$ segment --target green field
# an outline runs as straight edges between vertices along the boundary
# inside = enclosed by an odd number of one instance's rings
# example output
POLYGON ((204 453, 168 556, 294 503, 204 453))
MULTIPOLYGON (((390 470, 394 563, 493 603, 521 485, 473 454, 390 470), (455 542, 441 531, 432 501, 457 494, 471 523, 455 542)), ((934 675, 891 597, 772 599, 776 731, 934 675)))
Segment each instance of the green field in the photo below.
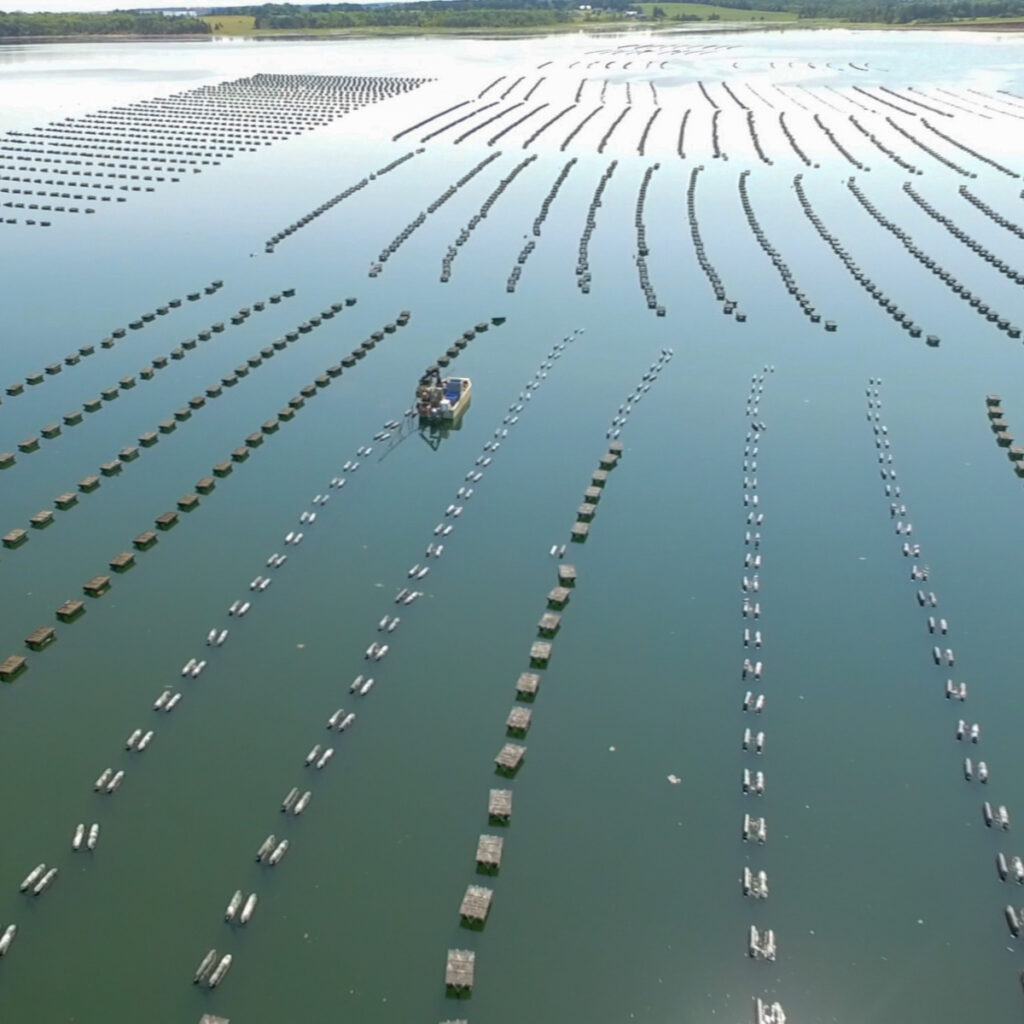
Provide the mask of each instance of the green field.
POLYGON ((210 15, 202 18, 211 28, 214 34, 233 35, 247 35, 252 33, 255 19, 251 16, 227 15, 210 15))
POLYGON ((665 20, 670 20, 680 16, 695 17, 702 20, 735 21, 749 22, 754 21, 792 21, 797 19, 796 14, 789 12, 746 10, 721 7, 709 4, 674 2, 657 3, 645 3, 637 5, 648 18, 652 18, 655 6, 661 8, 665 13, 665 20))

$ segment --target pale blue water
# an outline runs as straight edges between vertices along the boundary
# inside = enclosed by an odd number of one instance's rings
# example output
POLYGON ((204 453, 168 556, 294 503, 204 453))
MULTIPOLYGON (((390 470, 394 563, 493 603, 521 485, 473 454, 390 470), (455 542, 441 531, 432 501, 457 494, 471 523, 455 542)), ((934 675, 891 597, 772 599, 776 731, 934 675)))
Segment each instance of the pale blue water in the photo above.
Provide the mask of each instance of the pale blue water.
MULTIPOLYGON (((0 475, 3 532, 19 524, 273 339, 334 301, 359 301, 255 370, 17 551, 0 550, 3 658, 67 599, 314 377, 406 307, 413 318, 283 425, 73 624, 1 695, 0 758, 6 825, 0 849, 0 923, 18 922, 20 935, 0 970, 3 1020, 193 1021, 209 1011, 240 1021, 320 1020, 749 1021, 752 996, 779 998, 791 1021, 1007 1020, 1020 1011, 1020 959, 1001 918, 1019 890, 998 880, 993 857, 1023 851, 982 826, 981 800, 1022 809, 1015 621, 1022 492, 984 417, 984 394, 1002 392, 1011 429, 1024 429, 1019 346, 956 298, 860 210, 843 184, 853 170, 792 102, 786 117, 821 168, 806 170, 782 138, 775 113, 746 94, 775 167, 761 165, 722 78, 784 103, 770 83, 820 85, 1024 92, 1021 45, 1011 38, 869 33, 709 35, 707 54, 660 54, 668 68, 603 53, 574 118, 591 110, 606 76, 608 108, 561 154, 569 115, 529 150, 538 153, 460 250, 449 285, 437 283, 445 250, 522 153, 530 121, 501 141, 502 155, 424 223, 372 281, 366 272, 384 244, 488 151, 486 129, 457 147, 445 137, 263 255, 264 239, 418 143, 419 132, 391 144, 395 132, 478 91, 499 75, 549 78, 535 95, 555 112, 571 102, 586 60, 639 37, 13 47, 0 51, 6 129, 261 72, 425 75, 438 81, 331 126, 50 229, 4 226, 2 385, 19 379, 169 299, 221 278, 225 286, 0 405, 2 452, 217 319, 289 286, 298 292, 200 346, 0 475), (587 544, 570 546, 580 575, 536 703, 505 850, 490 920, 482 934, 459 929, 457 912, 472 866, 507 714, 556 570, 548 547, 564 541, 618 408, 664 346, 676 352, 622 429, 626 455, 609 482, 587 544), (451 368, 474 379, 473 405, 462 426, 433 451, 414 433, 387 453, 380 444, 306 528, 297 517, 383 423, 408 407, 419 373, 465 329, 494 315, 509 319, 473 340, 451 368), (554 343, 578 326, 587 330, 555 363, 498 452, 395 634, 366 699, 347 694, 376 628, 478 455, 554 343), (741 713, 744 405, 751 376, 768 364, 757 472, 763 528, 764 716, 741 713), (888 513, 862 390, 878 374, 900 484, 958 657, 952 674, 931 666, 931 644, 888 513), (799 211, 791 180, 801 170, 810 202, 852 255, 941 346, 906 337, 846 273, 799 211), (736 196, 744 168, 757 219, 835 335, 806 320, 751 236, 736 196), (684 191, 698 161, 697 209, 709 257, 749 320, 738 324, 714 303, 688 237, 684 191), (646 310, 635 274, 634 202, 645 167, 657 161, 645 208, 650 275, 667 317, 646 310), (504 283, 555 175, 577 156, 513 296, 504 283), (576 247, 595 185, 616 158, 591 243, 592 294, 574 286, 576 247), (445 950, 477 949, 476 994, 461 1006, 444 997, 445 950), (302 767, 337 706, 359 712, 322 774, 302 767), (192 969, 211 945, 235 957, 224 987, 210 995, 188 985, 192 969), (251 925, 231 932, 220 917, 236 887, 261 896, 251 925), (749 923, 776 930, 779 961, 755 965, 745 956, 749 923), (17 883, 41 859, 62 869, 54 890, 32 902, 17 883), (261 872, 250 858, 269 830, 292 841, 280 867, 261 872), (772 895, 759 907, 740 895, 742 865, 767 869, 772 895), (99 820, 104 831, 94 857, 69 851, 73 824, 99 820), (757 850, 739 840, 743 811, 767 816, 770 842, 757 850), (725 162, 711 159, 709 111, 696 79, 719 101, 725 162), (276 808, 292 784, 315 793, 304 817, 285 821, 276 808), (246 589, 273 550, 290 554, 263 595, 246 589), (108 800, 90 789, 104 766, 126 767, 124 787, 108 800), (628 80, 635 106, 602 156, 593 150, 623 103, 628 80), (651 106, 650 78, 664 107, 641 160, 634 151, 651 106), (982 744, 965 751, 952 737, 958 717, 982 723, 982 744), (136 725, 157 730, 150 751, 129 757, 122 742, 136 725), (988 789, 961 780, 964 753, 990 764, 988 789), (764 798, 740 794, 743 767, 765 770, 764 798), (768 734, 760 760, 739 750, 746 724, 768 734), (163 685, 185 693, 171 717, 150 710, 163 685), (966 706, 941 699, 948 674, 970 683, 966 706), (691 105, 686 159, 674 156, 679 117, 691 105), (177 675, 190 656, 211 661, 196 682, 177 675), (223 650, 202 643, 212 625, 231 627, 223 650), (228 619, 229 603, 253 599, 247 619, 228 619), (284 549, 283 534, 300 528, 303 545, 284 549)), ((870 200, 1002 314, 1024 322, 1019 286, 984 265, 899 193, 906 176, 826 107, 792 88, 872 170, 856 174, 870 200)), ((888 144, 926 170, 914 188, 1014 267, 1024 264, 1021 244, 955 194, 961 179, 864 114, 888 144)), ((931 119, 934 124, 1019 169, 1017 120, 931 119)), ((980 175, 967 186, 1019 224, 1021 183, 943 148, 980 175)))

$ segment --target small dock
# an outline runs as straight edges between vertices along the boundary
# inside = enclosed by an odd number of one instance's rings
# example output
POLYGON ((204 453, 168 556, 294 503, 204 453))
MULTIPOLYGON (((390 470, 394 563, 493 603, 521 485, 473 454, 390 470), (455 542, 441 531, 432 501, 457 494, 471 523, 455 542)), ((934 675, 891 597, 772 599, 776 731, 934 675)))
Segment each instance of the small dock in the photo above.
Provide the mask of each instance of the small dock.
POLYGON ((548 637, 554 637, 560 627, 561 619, 561 615, 555 612, 546 612, 542 616, 538 623, 538 630, 541 636, 548 637))
POLYGON ((536 641, 531 645, 530 656, 530 661, 532 666, 543 667, 547 666, 551 657, 552 647, 551 643, 544 641, 536 641))
POLYGON ((177 512, 171 511, 167 511, 156 517, 154 521, 157 527, 162 530, 168 530, 178 523, 178 516, 177 512))
POLYGON ((576 586, 577 574, 575 566, 566 563, 558 565, 558 576, 559 584, 565 588, 570 588, 576 586))
POLYGON ((128 551, 124 551, 112 557, 109 563, 109 567, 113 570, 119 572, 123 572, 132 567, 135 563, 135 556, 133 552, 128 551))
POLYGON ((452 949, 448 951, 445 976, 446 989, 448 994, 457 997, 467 996, 471 993, 474 981, 475 953, 467 950, 452 949))
POLYGON ((571 594, 570 590, 565 587, 559 586, 552 589, 547 596, 547 603, 549 607, 562 610, 569 601, 571 594))
POLYGON ((2 541, 5 548, 17 548, 28 540, 28 534, 26 530, 21 528, 17 528, 11 530, 3 536, 2 541))
POLYGON ((535 673, 522 673, 519 677, 516 687, 517 699, 523 701, 531 702, 535 699, 540 683, 540 676, 535 673))
POLYGON ((98 575, 89 580, 82 586, 85 593, 92 597, 99 597, 106 593, 110 586, 110 577, 103 575, 98 575))
POLYGON ((56 611, 56 617, 63 622, 70 622, 74 620, 85 611, 85 602, 78 599, 65 601, 56 611))
POLYGON ((508 735, 518 738, 524 738, 529 729, 532 717, 532 713, 530 709, 523 707, 513 707, 509 712, 506 723, 506 730, 508 735))
POLYGON ((495 874, 500 870, 503 851, 503 839, 498 836, 483 834, 479 836, 476 854, 476 864, 478 873, 495 874))
POLYGON ((515 775, 521 766, 525 757, 526 747, 517 744, 507 743, 502 748, 494 759, 497 773, 510 777, 515 775))
POLYGON ((33 651, 41 651, 56 639, 56 631, 54 627, 50 626, 44 626, 36 629, 27 636, 25 640, 26 645, 33 651))
POLYGON ((12 655, 0 662, 0 680, 6 681, 10 681, 17 677, 25 669, 27 662, 23 656, 17 655, 12 655))
POLYGON ((468 885, 459 909, 460 918, 462 926, 478 929, 482 929, 487 919, 493 898, 493 890, 480 886, 468 885))
POLYGON ((158 538, 155 531, 148 530, 141 533, 134 538, 133 545, 137 550, 147 550, 157 543, 158 538))
POLYGON ((493 789, 489 791, 488 806, 488 816, 491 824, 509 825, 512 811, 512 791, 504 789, 493 789))
POLYGON ((586 541, 589 535, 590 527, 590 523, 579 521, 572 525, 570 532, 571 541, 578 543, 582 543, 586 541))

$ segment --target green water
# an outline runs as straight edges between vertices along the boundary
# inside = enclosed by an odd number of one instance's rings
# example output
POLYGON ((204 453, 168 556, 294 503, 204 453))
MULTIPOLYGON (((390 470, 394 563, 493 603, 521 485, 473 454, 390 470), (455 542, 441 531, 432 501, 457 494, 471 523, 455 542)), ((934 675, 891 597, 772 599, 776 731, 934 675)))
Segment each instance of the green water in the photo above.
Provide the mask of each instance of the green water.
MULTIPOLYGON (((0 975, 2 1020, 195 1022, 204 1011, 243 1021, 749 1021, 752 996, 779 998, 792 1022, 1004 1021, 1020 1012, 1019 953, 1001 918, 1017 887, 998 882, 993 857, 1024 851, 982 825, 981 800, 1024 808, 1016 673, 1016 592, 1024 496, 984 417, 984 394, 1001 392, 1011 430, 1024 423, 1019 346, 952 295, 858 207, 842 183, 854 170, 792 104, 787 115, 820 168, 806 170, 750 95, 773 167, 761 165, 721 83, 788 84, 1024 92, 1019 42, 927 35, 788 33, 680 38, 664 69, 605 51, 649 38, 44 46, 0 49, 6 128, 25 129, 61 117, 263 71, 424 75, 437 81, 317 131, 48 231, 4 225, 2 385, 16 381, 167 300, 222 278, 225 286, 0 405, 2 452, 211 323, 289 286, 297 294, 224 331, 0 474, 2 532, 16 526, 285 331, 347 295, 359 302, 278 353, 15 551, 0 550, 3 658, 56 609, 313 378, 405 308, 412 320, 312 399, 95 601, 0 697, 0 759, 5 825, 0 850, 0 921, 20 928, 0 975), (263 255, 265 238, 419 143, 390 135, 506 76, 546 77, 552 114, 571 101, 582 71, 574 61, 597 62, 576 119, 593 107, 601 78, 620 93, 563 154, 568 114, 461 249, 449 285, 437 283, 445 248, 519 159, 531 121, 501 141, 502 156, 431 216, 372 281, 366 271, 384 244, 489 151, 486 130, 457 147, 445 137, 263 255), (666 346, 676 353, 622 428, 625 456, 610 478, 588 541, 566 553, 580 573, 534 711, 491 912, 482 934, 459 928, 458 913, 495 777, 492 767, 556 563, 619 406, 666 346), (554 363, 501 446, 390 643, 367 698, 347 694, 367 646, 473 464, 553 345, 577 327, 586 329, 554 363), (751 376, 767 365, 758 463, 766 712, 743 715, 742 634, 744 404, 751 376), (465 423, 433 450, 413 431, 396 445, 370 442, 385 420, 402 417, 419 375, 464 329, 497 315, 508 320, 474 339, 451 368, 474 379, 465 423), (890 517, 865 408, 864 385, 877 374, 901 489, 958 657, 955 671, 939 670, 890 517), (907 338, 849 276, 801 214, 790 184, 800 170, 810 202, 858 261, 942 347, 907 338), (744 168, 757 219, 836 334, 806 321, 750 234, 736 192, 744 168), (698 161, 697 209, 710 259, 748 319, 738 324, 714 303, 689 239, 684 191, 698 161), (646 310, 635 274, 634 204, 645 168, 658 160, 645 207, 651 279, 667 317, 646 310), (569 156, 578 156, 512 295, 504 284, 544 197, 569 156), (592 294, 574 286, 575 251, 594 187, 616 158, 591 243, 592 294), (476 992, 465 1005, 444 998, 445 951, 476 949, 476 992), (337 706, 359 713, 322 774, 302 767, 337 706), (210 994, 188 984, 200 956, 212 946, 235 957, 224 986, 210 994), (745 954, 749 923, 776 930, 779 961, 753 964, 745 954), (251 925, 231 931, 222 910, 236 888, 261 897, 251 925), (33 901, 16 885, 40 860, 61 867, 54 889, 33 901), (261 871, 251 857, 270 830, 292 844, 278 868, 261 871), (664 107, 642 160, 635 152, 652 78, 664 107), (767 869, 772 894, 763 906, 741 897, 743 865, 767 869), (700 78, 721 104, 722 162, 710 157, 710 109, 693 85, 700 78), (754 850, 738 838, 744 811, 767 816, 770 842, 754 850), (286 820, 276 809, 291 785, 314 791, 307 814, 286 820), (601 156, 594 148, 622 105, 627 80, 637 105, 601 156), (77 821, 103 824, 94 856, 69 850, 77 821), (265 594, 247 590, 274 550, 290 554, 265 594), (120 792, 101 799, 91 783, 107 765, 127 770, 120 792), (327 487, 359 445, 375 445, 341 491, 327 487), (964 753, 990 764, 988 789, 961 780, 964 753), (958 716, 983 726, 980 747, 964 749, 952 737, 958 716), (739 781, 744 767, 765 770, 766 796, 743 797, 739 781), (745 725, 768 735, 760 760, 739 750, 745 725), (948 674, 970 683, 966 706, 941 699, 948 674), (185 694, 173 716, 150 710, 165 685, 185 694), (135 726, 157 730, 146 754, 122 750, 135 726), (674 155, 679 115, 693 107, 685 162, 674 155), (316 493, 332 494, 310 527, 298 523, 316 493), (211 626, 232 630, 222 650, 203 645, 211 626), (197 681, 178 676, 185 660, 208 657, 197 681), (244 620, 225 614, 234 599, 254 602, 244 620), (828 70, 852 60, 870 72, 828 70)), ((873 169, 856 177, 872 202, 1003 314, 1024 321, 1020 288, 973 257, 899 192, 905 175, 827 109, 794 90, 873 169)), ((885 141, 926 169, 914 188, 1014 267, 1024 264, 1021 243, 955 195, 962 178, 878 129, 885 141)), ((1022 167, 1017 121, 960 117, 947 129, 1015 168, 1022 167)), ((944 149, 980 172, 970 189, 1020 223, 1019 182, 944 149)))

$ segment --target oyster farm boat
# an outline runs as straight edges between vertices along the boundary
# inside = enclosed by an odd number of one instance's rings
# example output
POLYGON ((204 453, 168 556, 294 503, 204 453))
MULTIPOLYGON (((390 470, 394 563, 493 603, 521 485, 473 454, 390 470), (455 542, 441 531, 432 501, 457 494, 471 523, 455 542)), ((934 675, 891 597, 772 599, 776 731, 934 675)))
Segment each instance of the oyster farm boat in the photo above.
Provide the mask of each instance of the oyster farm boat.
POLYGON ((433 365, 423 374, 416 391, 416 408, 421 421, 431 423, 448 423, 459 420, 470 404, 472 393, 472 381, 467 377, 441 377, 439 369, 433 365))

